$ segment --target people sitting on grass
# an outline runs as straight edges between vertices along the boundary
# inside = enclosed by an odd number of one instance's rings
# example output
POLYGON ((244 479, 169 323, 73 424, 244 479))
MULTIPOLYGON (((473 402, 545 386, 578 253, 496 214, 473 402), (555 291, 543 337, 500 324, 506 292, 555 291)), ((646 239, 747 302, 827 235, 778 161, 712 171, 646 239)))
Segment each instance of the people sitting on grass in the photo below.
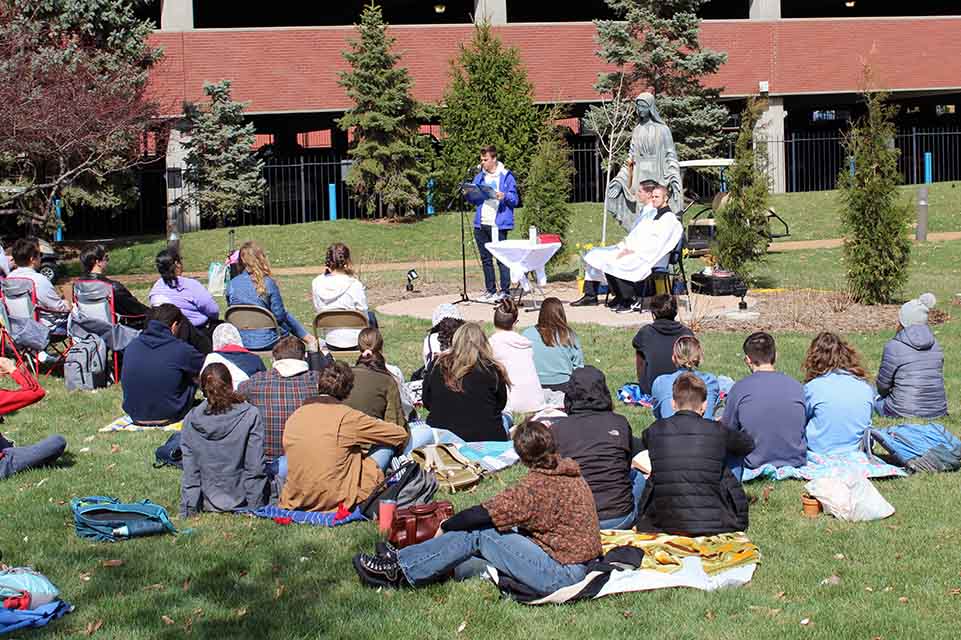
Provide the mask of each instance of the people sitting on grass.
POLYGON ((332 511, 342 506, 350 510, 365 500, 384 478, 382 469, 367 453, 374 447, 396 448, 408 441, 408 433, 402 426, 374 418, 345 404, 354 382, 354 376, 349 366, 342 362, 336 362, 321 371, 318 376, 318 396, 309 399, 288 418, 283 435, 287 474, 278 505, 284 509, 311 511, 332 511))
POLYGON ((593 493, 601 529, 627 529, 633 526, 636 513, 636 504, 644 485, 644 477, 630 466, 634 452, 631 426, 624 417, 613 412, 613 402, 604 374, 595 367, 586 366, 573 371, 564 402, 566 417, 551 420, 550 425, 560 455, 575 460, 593 493))
POLYGON ((508 431, 511 424, 510 416, 504 413, 510 380, 504 367, 495 359, 489 343, 479 323, 467 322, 454 335, 451 349, 437 356, 425 377, 422 390, 422 402, 429 411, 427 422, 431 427, 448 430, 468 442, 509 440, 508 431))
POLYGON ((905 303, 899 311, 899 322, 896 334, 885 346, 876 385, 878 396, 875 402, 875 409, 881 416, 933 418, 947 414, 947 402, 944 377, 944 352, 928 325, 928 313, 936 304, 935 295, 926 292, 918 298, 905 303))
POLYGON ((230 280, 226 292, 227 305, 253 305, 267 309, 272 313, 278 324, 278 330, 270 329, 249 329, 240 331, 244 346, 248 349, 259 351, 271 349, 278 339, 287 335, 293 335, 309 344, 315 339, 294 316, 286 308, 279 288, 271 275, 271 269, 269 261, 263 250, 255 242, 249 241, 242 245, 239 251, 239 261, 244 271, 230 280))
POLYGON ((204 356, 190 345, 175 337, 178 324, 185 321, 179 309, 172 304, 166 303, 152 309, 145 330, 125 348, 124 355, 124 365, 121 372, 121 383, 123 394, 123 409, 137 425, 160 426, 179 422, 192 407, 196 388, 196 379, 204 362, 204 356))
POLYGON ((510 298, 505 298, 496 306, 493 318, 495 329, 489 340, 494 357, 503 365, 511 381, 505 411, 512 413, 523 414, 536 412, 544 407, 544 392, 541 386, 534 360, 533 346, 530 340, 514 331, 518 316, 517 304, 510 298))
POLYGON ((714 419, 714 412, 719 399, 720 389, 717 377, 710 373, 698 371, 704 357, 703 349, 698 339, 693 336, 682 336, 675 341, 672 356, 672 362, 676 370, 672 373, 664 374, 656 378, 652 384, 653 412, 655 419, 669 418, 674 412, 671 402, 673 385, 675 379, 685 372, 693 373, 703 380, 707 389, 707 404, 703 416, 707 419, 714 419))
POLYGON ((272 350, 273 364, 269 370, 252 375, 249 380, 239 385, 238 392, 250 403, 259 409, 264 422, 265 438, 265 457, 269 475, 282 476, 278 461, 283 454, 283 435, 287 420, 306 400, 317 396, 318 373, 333 362, 329 356, 322 356, 316 349, 308 352, 302 340, 292 336, 286 336, 278 341, 272 350))
POLYGON ((215 328, 212 335, 213 351, 205 357, 202 371, 206 369, 210 364, 218 362, 226 366, 231 375, 231 379, 235 390, 251 376, 257 373, 267 371, 261 357, 248 351, 243 345, 240 332, 232 323, 222 323, 215 328))
MULTIPOLYGON (((355 277, 349 247, 342 243, 334 243, 327 248, 325 262, 325 272, 314 279, 312 283, 312 294, 314 307, 317 313, 334 310, 352 310, 361 312, 368 317, 370 326, 377 327, 373 314, 369 312, 365 286, 355 277)), ((341 328, 328 331, 324 338, 328 348, 332 350, 356 350, 360 329, 341 328)))
MULTIPOLYGON (((66 440, 61 435, 52 435, 33 445, 19 446, 0 433, 0 480, 5 479, 17 473, 33 468, 51 464, 62 455, 66 447, 66 440)), ((0 389, 0 418, 38 402, 45 396, 45 391, 26 368, 17 366, 15 362, 7 358, 0 357, 0 379, 9 376, 18 387, 14 390, 8 389, 0 389)))
POLYGON ((352 369, 354 381, 350 393, 343 403, 372 417, 402 426, 407 425, 407 418, 402 405, 397 381, 387 369, 383 353, 383 339, 378 329, 368 328, 361 331, 358 341, 358 347, 362 352, 355 365, 352 369))
POLYGON ((179 253, 165 248, 157 254, 155 264, 160 277, 149 291, 149 299, 151 306, 156 306, 160 303, 170 303, 179 308, 190 324, 206 336, 210 336, 219 319, 219 306, 205 286, 195 279, 184 277, 182 260, 179 253))
POLYGON ((535 367, 542 387, 557 391, 564 391, 574 369, 584 366, 584 358, 580 343, 576 334, 568 324, 562 302, 557 297, 548 297, 543 302, 540 309, 537 324, 524 330, 521 334, 530 340, 533 346, 535 367))
POLYGON ((871 427, 874 398, 874 391, 868 380, 868 375, 861 363, 860 356, 855 349, 838 335, 830 332, 821 332, 811 343, 803 362, 805 401, 807 421, 806 434, 808 451, 823 455, 842 455, 860 450, 864 432, 871 427))
POLYGON ((214 363, 204 369, 199 383, 206 399, 188 413, 184 421, 181 440, 183 471, 181 482, 181 517, 193 516, 203 512, 231 512, 255 510, 265 505, 269 497, 268 485, 264 467, 264 427, 259 411, 234 391, 230 372, 224 364, 214 363))
POLYGON ((462 579, 482 574, 488 564, 537 593, 545 595, 580 581, 587 575, 586 564, 602 554, 593 495, 576 462, 560 456, 551 430, 539 422, 525 422, 517 428, 513 438, 515 451, 529 471, 518 483, 481 504, 469 508, 441 523, 438 536, 428 541, 398 550, 386 543, 376 555, 360 554, 354 557, 353 563, 362 583, 371 587, 418 587, 444 580, 451 576, 462 579))
POLYGON ((450 340, 457 329, 464 321, 457 307, 449 303, 441 303, 432 314, 432 326, 424 340, 423 351, 423 361, 425 368, 429 365, 435 356, 449 348, 450 340), (446 346, 443 346, 444 340, 446 337, 446 346))
POLYGON ((70 302, 64 298, 50 280, 38 271, 41 265, 41 252, 39 244, 36 238, 20 238, 13 245, 12 252, 17 268, 10 272, 9 278, 24 278, 33 281, 40 322, 44 324, 52 333, 62 335, 66 333, 67 313, 71 310, 72 306, 70 302))
POLYGON ((134 328, 141 329, 144 325, 149 308, 141 302, 121 283, 115 280, 108 278, 105 274, 109 264, 109 254, 102 243, 92 243, 85 246, 80 254, 80 261, 85 273, 81 276, 81 280, 95 280, 109 284, 113 290, 113 298, 114 310, 120 322, 134 328))
POLYGON ((744 362, 752 373, 735 383, 727 397, 722 421, 727 427, 747 433, 755 440, 755 447, 742 463, 744 468, 757 469, 764 465, 800 467, 805 464, 807 451, 805 397, 803 388, 797 380, 776 370, 776 345, 773 336, 764 332, 755 332, 743 342, 744 362))
POLYGON ((673 351, 676 340, 682 336, 694 336, 693 332, 687 327, 677 321, 677 302, 675 296, 668 294, 659 294, 652 299, 651 304, 653 323, 642 326, 633 339, 638 384, 642 393, 651 395, 654 380, 662 375, 675 372, 677 368, 673 361, 673 351))
POLYGON ((729 532, 745 531, 748 527, 748 501, 741 485, 727 464, 727 459, 747 456, 754 448, 753 438, 745 432, 728 429, 721 423, 702 418, 707 406, 708 391, 704 381, 692 372, 683 372, 672 382, 672 416, 657 421, 642 434, 641 441, 650 458, 651 473, 640 499, 636 527, 637 532, 659 532, 688 536, 706 536, 729 532))

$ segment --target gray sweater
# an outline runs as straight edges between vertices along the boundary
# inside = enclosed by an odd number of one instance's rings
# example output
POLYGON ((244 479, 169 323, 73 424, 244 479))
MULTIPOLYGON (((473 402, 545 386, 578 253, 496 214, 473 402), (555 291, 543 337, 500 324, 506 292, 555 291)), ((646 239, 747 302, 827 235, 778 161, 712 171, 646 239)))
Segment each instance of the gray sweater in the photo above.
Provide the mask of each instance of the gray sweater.
POLYGON ((947 414, 947 404, 943 373, 944 355, 942 348, 927 325, 913 325, 900 331, 885 345, 880 369, 877 379, 877 391, 884 400, 883 404, 884 414, 891 417, 913 417, 932 418, 947 414))
POLYGON ((206 400, 189 412, 184 421, 182 433, 183 472, 181 491, 181 517, 194 515, 202 511, 227 512, 259 508, 266 503, 268 486, 264 466, 264 426, 257 408, 245 402, 235 404, 224 414, 206 414, 208 405, 206 400))

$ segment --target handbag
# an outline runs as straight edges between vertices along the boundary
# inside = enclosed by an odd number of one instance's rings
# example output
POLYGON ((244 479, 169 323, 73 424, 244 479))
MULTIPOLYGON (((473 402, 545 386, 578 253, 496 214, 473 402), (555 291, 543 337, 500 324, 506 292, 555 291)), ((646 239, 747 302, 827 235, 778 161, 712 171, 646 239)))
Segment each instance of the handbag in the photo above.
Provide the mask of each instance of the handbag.
POLYGON ((482 480, 483 469, 477 464, 467 458, 454 446, 450 444, 436 444, 424 446, 411 452, 411 457, 427 471, 431 471, 436 475, 438 483, 452 493, 468 489, 478 484, 482 480))
POLYGON ((435 536, 442 522, 454 515, 453 505, 447 501, 440 501, 399 509, 395 512, 389 535, 389 541, 397 548, 402 548, 429 540, 435 536))
POLYGON ((406 507, 429 503, 432 499, 437 489, 438 485, 435 475, 422 469, 417 463, 408 461, 395 470, 386 474, 384 480, 373 489, 370 495, 359 507, 364 516, 370 520, 375 519, 379 511, 379 504, 381 500, 395 500, 398 511, 406 507))

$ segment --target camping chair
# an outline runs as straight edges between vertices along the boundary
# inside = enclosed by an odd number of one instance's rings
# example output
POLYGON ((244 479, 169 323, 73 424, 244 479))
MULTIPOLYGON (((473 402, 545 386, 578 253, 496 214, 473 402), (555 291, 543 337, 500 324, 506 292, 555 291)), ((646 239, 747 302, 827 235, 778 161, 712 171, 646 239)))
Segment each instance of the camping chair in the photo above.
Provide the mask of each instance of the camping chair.
MULTIPOLYGON (((225 311, 224 322, 233 324, 239 331, 263 329, 272 329, 279 335, 279 323, 270 310, 256 305, 232 305, 225 311)), ((271 349, 256 351, 250 351, 260 356, 271 356, 271 349)))
MULTIPOLYGON (((37 302, 36 287, 34 281, 28 278, 5 278, 0 282, 7 319, 19 318, 39 322, 41 309, 37 302)), ((69 345, 70 340, 68 335, 51 333, 46 347, 43 351, 57 358, 48 373, 63 365, 69 345)), ((34 371, 39 373, 40 363, 40 352, 21 347, 20 348, 28 358, 34 361, 35 365, 34 371)), ((62 312, 49 312, 57 315, 62 312)))
MULTIPOLYGON (((142 319, 144 316, 124 316, 116 312, 113 287, 110 283, 98 280, 79 280, 74 282, 72 292, 74 305, 78 312, 84 316, 101 321, 111 326, 116 326, 126 319, 142 319)), ((111 350, 114 367, 113 378, 114 383, 119 382, 120 357, 116 351, 111 350)))
MULTIPOLYGON (((313 323, 314 333, 318 340, 322 339, 319 329, 323 329, 325 334, 332 329, 363 329, 369 327, 369 320, 366 313, 354 310, 330 310, 317 313, 313 323)), ((330 350, 330 354, 336 359, 353 363, 360 355, 360 351, 356 349, 350 350, 330 350)))
POLYGON ((5 305, 2 301, 2 291, 0 291, 0 356, 6 357, 9 350, 19 364, 23 362, 22 355, 14 342, 11 333, 11 327, 9 318, 7 314, 5 305))

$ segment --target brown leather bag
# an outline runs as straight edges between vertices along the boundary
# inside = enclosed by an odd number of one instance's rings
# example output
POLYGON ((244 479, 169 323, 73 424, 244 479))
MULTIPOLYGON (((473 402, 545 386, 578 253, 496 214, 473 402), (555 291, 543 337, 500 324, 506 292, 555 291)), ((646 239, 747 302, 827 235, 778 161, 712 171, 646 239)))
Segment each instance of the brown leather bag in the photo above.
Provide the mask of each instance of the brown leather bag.
POLYGON ((453 505, 447 501, 440 501, 398 509, 395 513, 388 540, 397 548, 401 548, 426 541, 434 537, 442 521, 454 515, 453 505))

